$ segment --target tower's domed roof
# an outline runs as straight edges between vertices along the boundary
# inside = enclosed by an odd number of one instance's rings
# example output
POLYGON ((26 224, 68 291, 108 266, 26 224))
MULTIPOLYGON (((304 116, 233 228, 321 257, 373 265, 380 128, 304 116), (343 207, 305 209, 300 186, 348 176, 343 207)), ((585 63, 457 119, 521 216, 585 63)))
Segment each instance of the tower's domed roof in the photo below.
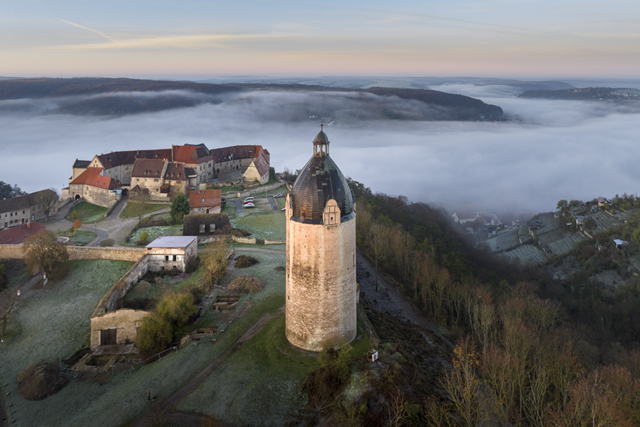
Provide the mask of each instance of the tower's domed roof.
MULTIPOLYGON (((315 151, 315 153, 302 170, 292 188, 293 203, 293 219, 301 222, 322 223, 324 210, 327 202, 332 199, 336 201, 344 221, 353 211, 353 195, 345 178, 326 150, 315 151)), ((314 141, 314 145, 325 145, 329 143, 328 138, 322 130, 314 141)))

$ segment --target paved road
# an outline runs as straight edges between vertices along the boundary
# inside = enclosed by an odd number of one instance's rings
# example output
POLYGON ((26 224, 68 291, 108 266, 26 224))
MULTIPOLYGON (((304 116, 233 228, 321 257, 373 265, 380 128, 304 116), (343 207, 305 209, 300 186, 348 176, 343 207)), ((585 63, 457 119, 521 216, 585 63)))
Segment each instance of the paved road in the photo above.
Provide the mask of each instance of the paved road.
POLYGON ((244 213, 242 203, 244 202, 240 200, 232 200, 232 201, 235 205, 236 206, 237 214, 242 214, 244 213))
POLYGON ((269 197, 268 199, 271 206, 274 212, 280 212, 280 208, 279 208, 277 203, 275 199, 273 197, 269 197))

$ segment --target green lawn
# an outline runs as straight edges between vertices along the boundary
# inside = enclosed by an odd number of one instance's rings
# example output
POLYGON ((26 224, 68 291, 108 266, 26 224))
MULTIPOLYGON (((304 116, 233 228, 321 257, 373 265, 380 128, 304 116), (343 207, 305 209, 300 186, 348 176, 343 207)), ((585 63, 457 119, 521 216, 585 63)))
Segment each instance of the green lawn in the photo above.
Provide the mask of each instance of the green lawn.
POLYGON ((266 214, 246 214, 230 219, 234 228, 244 229, 252 233, 251 237, 255 237, 259 239, 280 240, 285 240, 286 236, 286 223, 284 213, 280 212, 277 213, 274 212, 266 214))
POLYGON ((128 218, 135 217, 157 211, 170 206, 167 204, 143 204, 141 212, 136 213, 133 211, 137 208, 134 202, 129 202, 125 207, 121 213, 119 217, 124 219, 128 218))
POLYGON ((105 214, 108 210, 108 208, 103 207, 88 203, 89 202, 82 202, 71 209, 70 213, 73 212, 78 212, 80 220, 85 224, 89 224, 99 222, 105 218, 105 214))
POLYGON ((84 246, 92 242, 97 238, 97 234, 93 232, 89 231, 81 230, 77 230, 73 233, 70 233, 67 231, 56 233, 56 236, 61 236, 68 237, 73 244, 84 246))

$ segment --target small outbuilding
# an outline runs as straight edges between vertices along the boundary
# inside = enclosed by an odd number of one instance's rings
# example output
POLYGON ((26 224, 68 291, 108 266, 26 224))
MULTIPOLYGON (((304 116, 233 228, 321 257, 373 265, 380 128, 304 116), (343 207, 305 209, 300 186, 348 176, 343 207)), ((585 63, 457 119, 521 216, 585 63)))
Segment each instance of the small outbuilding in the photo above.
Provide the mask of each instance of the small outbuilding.
POLYGON ((189 199, 191 210, 191 214, 216 214, 221 212, 222 202, 222 195, 220 189, 211 189, 209 190, 195 190, 190 192, 189 199))
POLYGON ((190 260, 197 258, 197 238, 194 236, 160 236, 146 246, 146 251, 149 256, 148 267, 149 271, 156 272, 168 271, 172 272, 184 272, 190 260))

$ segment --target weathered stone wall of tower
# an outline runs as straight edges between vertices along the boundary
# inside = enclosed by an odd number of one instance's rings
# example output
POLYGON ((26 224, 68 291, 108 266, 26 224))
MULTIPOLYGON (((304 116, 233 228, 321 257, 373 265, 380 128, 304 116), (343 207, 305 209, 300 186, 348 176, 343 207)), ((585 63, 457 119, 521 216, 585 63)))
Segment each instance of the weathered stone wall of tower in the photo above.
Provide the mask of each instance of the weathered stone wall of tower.
POLYGON ((356 277, 355 258, 356 254, 355 217, 341 224, 339 220, 332 225, 316 224, 306 224, 291 220, 291 208, 287 196, 287 240, 286 317, 286 336, 293 345, 311 351, 320 351, 325 342, 336 344, 351 342, 355 338, 357 326, 356 317, 356 277))

